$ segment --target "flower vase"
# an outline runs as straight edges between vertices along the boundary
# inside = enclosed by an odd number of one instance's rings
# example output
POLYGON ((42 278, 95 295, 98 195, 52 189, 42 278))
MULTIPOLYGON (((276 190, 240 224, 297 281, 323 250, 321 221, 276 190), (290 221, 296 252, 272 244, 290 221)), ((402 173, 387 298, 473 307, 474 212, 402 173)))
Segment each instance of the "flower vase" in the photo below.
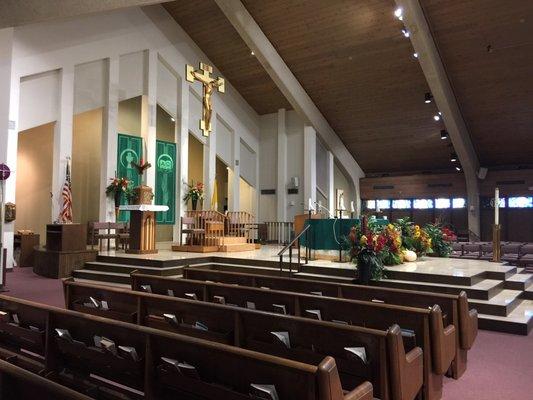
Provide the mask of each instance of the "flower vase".
POLYGON ((371 267, 369 262, 363 261, 362 259, 360 263, 358 259, 357 267, 358 271, 358 283, 364 285, 368 285, 370 281, 371 277, 371 267))
POLYGON ((115 191, 114 195, 115 211, 115 219, 117 222, 120 214, 120 210, 119 209, 122 197, 122 191, 115 191))
POLYGON ((194 210, 194 212, 197 208, 198 199, 191 199, 192 206, 192 210, 194 210))

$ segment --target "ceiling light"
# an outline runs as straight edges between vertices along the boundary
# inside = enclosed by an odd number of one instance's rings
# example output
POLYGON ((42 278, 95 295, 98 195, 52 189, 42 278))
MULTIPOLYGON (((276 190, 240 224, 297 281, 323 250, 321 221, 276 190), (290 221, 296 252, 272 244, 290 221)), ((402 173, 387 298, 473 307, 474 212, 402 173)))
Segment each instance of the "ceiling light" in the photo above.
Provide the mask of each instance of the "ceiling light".
POLYGON ((453 162, 457 162, 457 154, 454 152, 452 152, 450 156, 450 161, 453 162))
POLYGON ((433 118, 435 121, 439 121, 440 119, 440 115, 436 114, 433 116, 433 118))
POLYGON ((446 130, 442 130, 440 131, 441 139, 444 140, 448 138, 448 132, 446 130))
POLYGON ((457 166, 455 167, 456 171, 460 172, 461 171, 461 167, 457 166))
POLYGON ((425 101, 423 101, 427 104, 431 103, 432 99, 433 99, 433 95, 429 92, 426 92, 425 95, 425 101))
POLYGON ((402 29, 402 34, 403 32, 404 37, 409 38, 410 36, 410 32, 406 29, 402 29))
POLYGON ((253 56, 255 56, 255 54, 253 50, 252 50, 250 54, 253 56))
POLYGON ((403 8, 399 7, 398 6, 394 12, 395 17, 399 19, 399 20, 403 20, 403 8))
POLYGON ((413 55, 414 58, 418 58, 418 53, 416 52, 414 52, 413 55))
POLYGON ((175 122, 175 119, 172 117, 170 117, 170 120, 173 122, 175 122))
POLYGON ((438 112, 439 116, 442 116, 442 114, 439 110, 438 112))

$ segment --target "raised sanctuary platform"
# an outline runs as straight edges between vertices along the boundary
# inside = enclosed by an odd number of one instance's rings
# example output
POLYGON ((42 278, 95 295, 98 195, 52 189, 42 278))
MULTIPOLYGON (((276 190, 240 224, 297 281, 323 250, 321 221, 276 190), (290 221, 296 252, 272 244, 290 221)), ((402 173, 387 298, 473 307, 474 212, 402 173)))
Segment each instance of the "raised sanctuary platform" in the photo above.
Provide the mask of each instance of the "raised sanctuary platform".
MULTIPOLYGON (((387 278, 374 284, 381 286, 441 293, 458 294, 464 290, 468 295, 470 307, 478 310, 480 328, 490 330, 525 335, 533 329, 533 275, 517 267, 485 261, 427 257, 417 262, 387 268, 387 278)), ((99 253, 96 261, 86 262, 84 268, 73 272, 74 279, 104 282, 126 285, 130 285, 130 273, 135 270, 145 273, 163 276, 181 277, 183 267, 188 265, 205 266, 231 271, 241 271, 272 275, 279 275, 279 259, 277 255, 281 246, 265 246, 257 250, 236 253, 216 252, 207 254, 170 251, 170 243, 159 243, 159 254, 127 254, 122 251, 104 251, 99 253)), ((294 273, 292 277, 349 283, 355 275, 355 267, 349 263, 339 263, 322 260, 315 260, 302 267, 300 272, 294 273)), ((286 262, 283 273, 288 274, 286 262)))

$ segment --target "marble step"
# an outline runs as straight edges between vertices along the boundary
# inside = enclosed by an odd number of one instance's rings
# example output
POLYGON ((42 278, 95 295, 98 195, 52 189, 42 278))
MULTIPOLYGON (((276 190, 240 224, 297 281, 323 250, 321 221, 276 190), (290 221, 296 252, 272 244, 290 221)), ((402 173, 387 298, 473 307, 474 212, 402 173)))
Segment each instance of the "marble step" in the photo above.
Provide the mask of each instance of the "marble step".
POLYGON ((523 299, 520 302, 512 312, 507 317, 483 314, 478 314, 479 329, 482 329, 522 335, 528 335, 533 328, 533 300, 523 299))
POLYGON ((505 289, 500 292, 488 300, 473 299, 469 299, 469 304, 470 308, 475 308, 479 313, 498 316, 508 316, 522 301, 521 297, 522 291, 520 290, 513 290, 505 289))
POLYGON ((181 271, 183 267, 179 266, 175 267, 154 267, 139 265, 127 264, 111 263, 96 261, 92 262, 85 262, 84 269, 92 270, 97 271, 112 272, 121 273, 130 273, 137 269, 141 273, 161 276, 165 276, 181 274, 181 271))
POLYGON ((222 252, 233 252, 250 251, 254 251, 255 249, 255 244, 251 243, 230 243, 228 244, 224 244, 219 247, 219 251, 222 252))
POLYGON ((469 299, 488 300, 503 290, 504 283, 503 281, 497 280, 485 279, 471 286, 454 285, 448 284, 428 282, 420 282, 390 279, 386 278, 376 283, 379 286, 426 291, 439 293, 452 294, 458 294, 462 291, 466 292, 469 299))
POLYGON ((524 291, 523 292, 521 297, 524 299, 533 300, 533 286, 531 286, 524 291))
POLYGON ((527 273, 517 273, 507 278, 505 282, 505 289, 519 290, 523 291, 527 289, 533 285, 533 274, 527 273))
POLYGON ((451 285, 472 286, 486 279, 486 271, 480 272, 476 274, 467 276, 442 273, 424 272, 416 271, 412 272, 408 271, 395 269, 394 267, 386 267, 386 277, 393 280, 425 282, 451 285))
POLYGON ((130 273, 120 273, 114 272, 98 271, 86 269, 80 269, 78 270, 74 270, 72 275, 75 280, 82 279, 101 282, 107 282, 124 284, 128 285, 131 284, 130 279, 130 273))

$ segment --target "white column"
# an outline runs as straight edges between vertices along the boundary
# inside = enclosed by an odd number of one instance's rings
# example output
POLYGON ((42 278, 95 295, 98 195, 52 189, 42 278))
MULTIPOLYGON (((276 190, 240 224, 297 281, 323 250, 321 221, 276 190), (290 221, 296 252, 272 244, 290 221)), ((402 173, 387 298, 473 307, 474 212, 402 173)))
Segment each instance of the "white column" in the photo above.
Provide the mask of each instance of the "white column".
POLYGON ((106 101, 103 118, 102 141, 101 148, 102 160, 100 182, 100 196, 99 221, 114 221, 114 200, 105 194, 105 189, 109 183, 109 179, 115 176, 117 169, 117 129, 118 113, 119 91, 119 57, 115 56, 107 59, 107 86, 106 101))
POLYGON ((217 128, 216 117, 216 113, 213 113, 211 122, 212 130, 207 138, 204 148, 204 186, 205 190, 204 195, 203 210, 211 210, 211 202, 214 182, 216 174, 216 132, 217 128))
MULTIPOLYGON (((327 171, 328 177, 327 186, 328 204, 328 208, 334 215, 335 213, 336 206, 335 201, 334 174, 334 157, 332 151, 327 151, 327 171)), ((347 199, 344 199, 345 203, 347 199)))
MULTIPOLYGON (((17 129, 16 124, 18 112, 18 82, 14 85, 15 80, 12 73, 13 28, 0 29, 0 32, 0 64, 0 163, 4 163, 9 166, 12 172, 11 177, 5 182, 4 187, 5 192, 4 197, 6 202, 15 202, 16 167, 17 149, 17 129)), ((6 265, 8 269, 13 267, 13 242, 14 222, 8 223, 0 220, 2 236, 0 240, 2 247, 7 249, 7 254, 6 265)), ((0 284, 5 284, 2 280, 3 272, 3 252, 0 247, 0 284)))
POLYGON ((311 126, 304 126, 304 204, 306 204, 310 198, 314 204, 316 201, 316 130, 311 126))
POLYGON ((287 139, 286 116, 286 109, 279 109, 277 117, 277 187, 276 191, 277 195, 277 221, 285 222, 287 219, 287 139))
POLYGON ((143 132, 143 136, 147 147, 147 154, 145 156, 146 160, 152 164, 152 167, 146 170, 145 174, 146 174, 145 180, 146 184, 155 190, 156 162, 156 139, 157 103, 157 81, 158 59, 157 51, 151 50, 147 51, 148 62, 147 75, 144 81, 145 83, 145 88, 144 92, 147 99, 147 120, 148 126, 147 131, 143 132))
POLYGON ((61 203, 61 189, 66 177, 66 168, 67 158, 72 156, 73 108, 74 84, 74 65, 63 66, 61 71, 59 116, 54 129, 53 170, 52 185, 52 193, 54 197, 52 204, 52 220, 56 220, 59 214, 61 203))
POLYGON ((228 174, 228 185, 231 185, 231 191, 228 186, 228 211, 240 211, 240 136, 234 131, 233 140, 233 163, 232 174, 228 174), (231 196, 229 195, 231 192, 231 196))
POLYGON ((182 77, 179 83, 178 104, 179 126, 177 130, 176 142, 178 143, 177 150, 178 168, 176 176, 177 181, 176 184, 176 208, 176 223, 173 230, 173 238, 175 242, 179 241, 181 226, 181 222, 180 218, 184 215, 188 205, 182 200, 186 193, 186 184, 188 181, 188 166, 189 144, 189 85, 182 77))

